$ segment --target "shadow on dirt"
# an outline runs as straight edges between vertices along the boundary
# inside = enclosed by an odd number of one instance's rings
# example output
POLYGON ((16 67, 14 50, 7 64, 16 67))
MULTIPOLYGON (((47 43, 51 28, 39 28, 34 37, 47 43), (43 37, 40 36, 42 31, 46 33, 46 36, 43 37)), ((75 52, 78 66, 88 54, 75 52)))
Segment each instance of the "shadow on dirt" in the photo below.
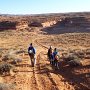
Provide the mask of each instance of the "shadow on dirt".
POLYGON ((69 66, 66 64, 63 65, 62 61, 61 63, 59 63, 60 68, 59 66, 60 69, 57 71, 54 72, 57 74, 58 74, 62 75, 65 79, 66 82, 67 80, 69 84, 74 85, 76 90, 82 90, 80 89, 85 90, 89 90, 90 88, 90 75, 89 68, 90 70, 90 65, 85 66, 81 66, 73 67, 69 66), (86 68, 88 71, 85 71, 86 68))
POLYGON ((53 27, 48 27, 43 29, 42 31, 43 31, 45 35, 53 35, 51 34, 55 35, 67 33, 90 33, 90 28, 73 28, 65 27, 61 27, 57 28, 56 26, 51 26, 53 27))
POLYGON ((51 71, 48 67, 51 65, 47 64, 40 67, 41 68, 43 69, 40 69, 40 72, 36 74, 43 74, 41 75, 46 74, 47 75, 53 84, 55 84, 55 81, 53 80, 51 75, 49 74, 52 73, 57 74, 59 78, 60 74, 64 79, 63 82, 68 82, 69 84, 74 86, 75 90, 90 90, 90 72, 86 71, 86 72, 83 70, 88 69, 89 70, 90 69, 90 65, 84 66, 71 67, 64 62, 60 62, 59 64, 59 68, 61 69, 57 70, 56 70, 53 66, 51 71))
POLYGON ((19 64, 14 66, 18 67, 31 67, 31 65, 29 64, 19 64))

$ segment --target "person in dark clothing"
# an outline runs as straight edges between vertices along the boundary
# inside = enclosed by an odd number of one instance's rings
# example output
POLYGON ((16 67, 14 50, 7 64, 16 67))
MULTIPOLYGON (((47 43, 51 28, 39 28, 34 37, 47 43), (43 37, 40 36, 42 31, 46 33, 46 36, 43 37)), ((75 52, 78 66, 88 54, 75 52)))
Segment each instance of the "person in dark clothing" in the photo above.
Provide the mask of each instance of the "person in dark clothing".
POLYGON ((33 43, 31 43, 28 49, 28 53, 31 60, 31 63, 33 67, 35 63, 36 58, 35 60, 35 56, 36 52, 35 49, 32 44, 33 43))
POLYGON ((49 49, 48 48, 48 52, 47 55, 48 53, 48 58, 51 59, 52 49, 51 45, 49 49))
POLYGON ((50 64, 52 64, 53 57, 52 52, 52 47, 50 46, 49 50, 48 48, 48 53, 47 53, 49 61, 50 61, 50 64))
POLYGON ((33 43, 31 43, 28 49, 28 53, 30 54, 30 49, 31 51, 31 52, 35 54, 35 49, 32 44, 33 43))
POLYGON ((55 48, 53 53, 53 57, 55 68, 56 66, 58 70, 59 69, 58 62, 59 55, 58 54, 57 48, 55 48))

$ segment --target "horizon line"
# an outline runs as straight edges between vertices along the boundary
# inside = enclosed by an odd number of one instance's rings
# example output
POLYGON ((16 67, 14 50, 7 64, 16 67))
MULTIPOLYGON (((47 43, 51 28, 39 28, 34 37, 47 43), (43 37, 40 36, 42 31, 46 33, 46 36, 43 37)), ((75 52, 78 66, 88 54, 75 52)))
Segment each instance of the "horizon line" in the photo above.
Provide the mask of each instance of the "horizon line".
POLYGON ((43 15, 56 14, 68 14, 73 13, 71 14, 78 13, 90 13, 90 11, 79 11, 75 12, 61 12, 49 13, 38 13, 28 14, 30 13, 24 14, 25 13, 20 14, 16 13, 18 14, 10 13, 0 13, 0 15, 43 15))

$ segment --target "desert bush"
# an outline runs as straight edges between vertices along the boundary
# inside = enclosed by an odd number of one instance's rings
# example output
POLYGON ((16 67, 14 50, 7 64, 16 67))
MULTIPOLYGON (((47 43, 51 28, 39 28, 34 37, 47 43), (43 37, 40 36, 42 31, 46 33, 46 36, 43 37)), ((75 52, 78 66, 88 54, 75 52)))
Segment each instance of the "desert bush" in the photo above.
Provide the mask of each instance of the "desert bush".
POLYGON ((80 61, 81 60, 72 60, 67 63, 71 66, 81 66, 82 65, 80 61))
POLYGON ((22 60, 21 58, 16 58, 12 60, 11 63, 12 64, 16 65, 14 64, 18 64, 23 61, 22 60))
MULTIPOLYGON (((7 63, 13 64, 17 64, 23 61, 22 60, 22 59, 16 56, 16 54, 9 54, 11 53, 7 54, 2 57, 2 61, 9 62, 7 63)), ((19 52, 17 53, 21 53, 23 52, 19 52)))
POLYGON ((64 61, 68 61, 76 59, 80 59, 74 54, 72 53, 67 53, 63 55, 63 59, 64 61))
POLYGON ((87 49, 85 53, 85 59, 90 59, 90 49, 87 49))
POLYGON ((88 55, 90 55, 90 49, 88 49, 84 52, 88 55))
POLYGON ((16 85, 12 84, 0 83, 0 90, 15 90, 15 86, 16 85))
POLYGON ((0 59, 2 57, 2 53, 0 53, 0 59))
POLYGON ((4 63, 0 63, 0 73, 1 75, 6 74, 4 75, 10 74, 10 70, 14 67, 10 64, 4 63))
POLYGON ((86 59, 90 59, 90 55, 86 55, 85 58, 86 59))
POLYGON ((76 51, 76 55, 80 58, 84 58, 85 56, 85 52, 81 51, 77 52, 76 51))
POLYGON ((69 53, 75 53, 75 50, 69 50, 69 53))
POLYGON ((4 55, 2 58, 2 61, 6 61, 9 60, 9 56, 8 55, 4 55))
POLYGON ((68 52, 74 54, 79 58, 84 58, 85 56, 85 51, 80 49, 76 49, 75 50, 71 50, 68 52))
POLYGON ((63 57, 63 60, 67 62, 70 66, 77 66, 81 65, 80 59, 77 55, 72 53, 73 54, 70 53, 68 54, 67 55, 63 57))
POLYGON ((24 50, 19 50, 14 53, 17 54, 26 53, 26 51, 24 50))
POLYGON ((0 59, 2 57, 3 53, 3 49, 1 47, 0 49, 0 59))
POLYGON ((3 56, 2 57, 2 61, 8 61, 15 58, 15 56, 13 55, 7 54, 3 56))
POLYGON ((86 51, 86 55, 90 55, 90 51, 86 51))

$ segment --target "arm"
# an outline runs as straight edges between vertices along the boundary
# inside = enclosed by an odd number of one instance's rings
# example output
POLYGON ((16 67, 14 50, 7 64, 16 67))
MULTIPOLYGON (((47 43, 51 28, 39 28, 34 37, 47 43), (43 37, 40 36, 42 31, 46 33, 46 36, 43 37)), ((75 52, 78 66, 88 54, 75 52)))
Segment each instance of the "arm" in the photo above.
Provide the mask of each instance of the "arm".
POLYGON ((33 48, 33 53, 36 54, 35 48, 33 48))

